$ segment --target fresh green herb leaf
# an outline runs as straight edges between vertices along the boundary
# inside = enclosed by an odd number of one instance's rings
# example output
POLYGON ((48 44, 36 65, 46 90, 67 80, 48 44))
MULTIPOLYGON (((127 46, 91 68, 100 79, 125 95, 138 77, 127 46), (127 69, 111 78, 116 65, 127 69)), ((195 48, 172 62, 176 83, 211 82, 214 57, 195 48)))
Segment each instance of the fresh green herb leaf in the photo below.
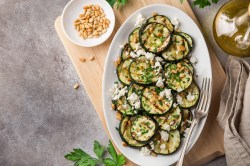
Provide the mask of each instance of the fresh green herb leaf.
POLYGON ((193 5, 197 6, 196 5, 200 7, 198 8, 203 8, 207 6, 210 6, 211 4, 212 3, 208 0, 196 0, 193 2, 193 5))
POLYGON ((94 147, 93 149, 98 159, 91 156, 79 148, 77 149, 73 149, 73 152, 69 152, 71 153, 65 155, 64 157, 69 160, 75 162, 74 165, 75 166, 94 166, 98 165, 103 164, 106 166, 122 166, 124 165, 126 161, 124 156, 122 154, 120 155, 117 154, 110 140, 109 144, 108 151, 112 158, 105 158, 104 160, 103 156, 105 152, 106 151, 104 146, 101 145, 98 141, 94 141, 94 147))
MULTIPOLYGON (((115 166, 120 166, 124 165, 126 161, 125 162, 125 157, 121 154, 122 155, 118 155, 115 150, 113 145, 112 145, 111 141, 110 141, 108 149, 109 154, 110 154, 113 159, 114 163, 116 164, 115 166)), ((114 165, 107 165, 109 166, 113 166, 114 165)))
POLYGON ((103 155, 105 150, 104 146, 102 146, 99 142, 95 140, 94 143, 94 151, 96 155, 99 159, 101 159, 103 155))
POLYGON ((107 1, 110 5, 112 8, 113 8, 116 2, 116 0, 107 0, 107 1))

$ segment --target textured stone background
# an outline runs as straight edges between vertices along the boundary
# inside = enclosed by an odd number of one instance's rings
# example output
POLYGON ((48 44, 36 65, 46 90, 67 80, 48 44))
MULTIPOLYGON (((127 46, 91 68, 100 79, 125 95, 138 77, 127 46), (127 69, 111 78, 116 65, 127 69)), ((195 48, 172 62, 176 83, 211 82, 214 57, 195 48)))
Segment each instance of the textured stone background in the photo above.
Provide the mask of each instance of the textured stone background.
MULTIPOLYGON (((74 69, 54 29, 54 21, 61 13, 68 0, 0 0, 0 166, 54 166, 71 165, 71 163, 65 160, 63 156, 74 147, 80 147, 92 154, 92 144, 94 139, 98 140, 103 144, 107 144, 108 140, 107 136, 104 132, 87 94, 82 86, 77 90, 73 90, 73 85, 80 82, 74 69)), ((220 61, 224 65, 227 57, 213 42, 211 32, 211 23, 216 11, 226 0, 220 0, 219 5, 214 5, 204 10, 193 8, 201 21, 207 36, 212 43, 219 56, 220 61)), ((226 165, 223 157, 211 162, 207 165, 226 165)))

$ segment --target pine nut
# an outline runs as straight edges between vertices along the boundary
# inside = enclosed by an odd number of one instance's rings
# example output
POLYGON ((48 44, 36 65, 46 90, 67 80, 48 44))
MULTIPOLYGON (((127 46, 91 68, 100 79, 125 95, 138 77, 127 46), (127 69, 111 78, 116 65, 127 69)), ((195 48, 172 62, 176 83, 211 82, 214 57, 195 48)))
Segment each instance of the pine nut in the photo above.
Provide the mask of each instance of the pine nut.
POLYGON ((107 29, 105 29, 101 32, 104 33, 108 32, 107 31, 107 29))
POLYGON ((115 110, 115 104, 112 103, 111 108, 112 106, 112 110, 115 110))
POLYGON ((91 61, 92 61, 96 58, 93 56, 92 56, 88 59, 91 61))
POLYGON ((124 142, 122 142, 122 146, 127 147, 127 144, 124 142))
POLYGON ((79 84, 76 83, 74 86, 74 89, 78 89, 79 88, 79 84))
POLYGON ((86 61, 86 59, 82 57, 81 58, 80 56, 79 61, 84 62, 86 61))
MULTIPOLYGON (((116 117, 119 121, 120 120, 122 119, 122 115, 118 112, 116 113, 116 117)), ((118 109, 120 107, 119 105, 118 109)))

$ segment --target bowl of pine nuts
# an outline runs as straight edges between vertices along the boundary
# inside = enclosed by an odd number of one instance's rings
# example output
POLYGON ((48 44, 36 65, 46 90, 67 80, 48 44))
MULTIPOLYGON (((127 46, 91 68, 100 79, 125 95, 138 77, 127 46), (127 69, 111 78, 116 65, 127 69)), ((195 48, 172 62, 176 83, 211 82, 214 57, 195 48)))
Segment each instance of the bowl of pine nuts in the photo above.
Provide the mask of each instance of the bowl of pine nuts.
POLYGON ((115 24, 115 18, 113 10, 109 4, 104 0, 71 0, 66 6, 63 11, 61 19, 62 23, 62 27, 65 34, 70 41, 77 45, 85 47, 93 47, 101 44, 109 38, 113 31, 115 24))

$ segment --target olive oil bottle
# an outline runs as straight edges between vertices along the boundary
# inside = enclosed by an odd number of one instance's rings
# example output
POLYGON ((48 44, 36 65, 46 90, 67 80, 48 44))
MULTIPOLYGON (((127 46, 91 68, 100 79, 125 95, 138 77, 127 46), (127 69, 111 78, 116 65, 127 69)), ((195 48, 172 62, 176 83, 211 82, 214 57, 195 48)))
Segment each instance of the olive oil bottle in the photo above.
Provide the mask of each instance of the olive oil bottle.
POLYGON ((218 12, 214 20, 213 27, 213 34, 215 39, 217 43, 223 50, 229 54, 240 57, 250 57, 250 0, 232 0, 228 2, 223 6, 221 8, 218 12))

